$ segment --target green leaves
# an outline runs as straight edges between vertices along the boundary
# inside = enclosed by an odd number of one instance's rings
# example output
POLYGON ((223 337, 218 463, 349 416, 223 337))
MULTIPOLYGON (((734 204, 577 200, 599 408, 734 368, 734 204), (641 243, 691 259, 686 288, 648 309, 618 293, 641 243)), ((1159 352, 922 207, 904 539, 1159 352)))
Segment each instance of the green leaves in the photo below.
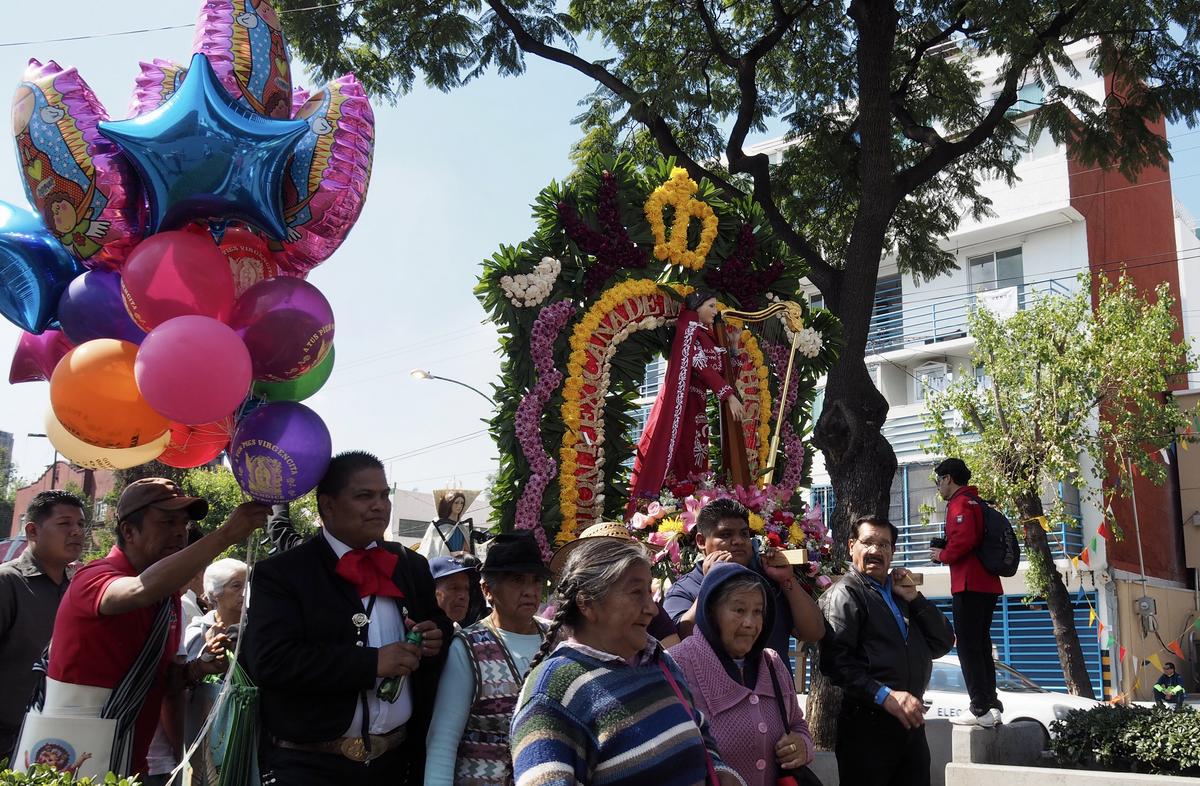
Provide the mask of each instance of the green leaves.
POLYGON ((46 765, 34 765, 29 773, 18 773, 10 769, 0 770, 0 786, 94 786, 99 783, 109 786, 137 786, 140 781, 135 777, 121 777, 109 771, 101 781, 88 777, 76 779, 71 773, 60 772, 46 765))
POLYGON ((1200 712, 1133 706, 1099 706, 1089 710, 1071 710, 1064 719, 1052 723, 1051 750, 1061 766, 1083 769, 1193 776, 1200 774, 1200 746, 1195 745, 1200 736, 1200 712))

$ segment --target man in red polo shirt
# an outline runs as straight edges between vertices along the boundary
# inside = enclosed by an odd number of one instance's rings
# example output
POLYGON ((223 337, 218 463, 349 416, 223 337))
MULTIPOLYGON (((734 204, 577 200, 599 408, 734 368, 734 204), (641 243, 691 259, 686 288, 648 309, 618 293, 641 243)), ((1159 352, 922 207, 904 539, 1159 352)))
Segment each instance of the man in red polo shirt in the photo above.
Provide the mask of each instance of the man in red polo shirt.
POLYGON ((116 544, 105 558, 93 561, 78 571, 61 603, 52 639, 47 681, 46 714, 56 705, 56 696, 82 696, 102 704, 108 697, 95 689, 114 689, 130 669, 149 638, 162 603, 169 604, 170 623, 151 686, 140 706, 129 710, 134 720, 129 773, 146 777, 146 753, 156 728, 169 675, 176 684, 195 683, 205 674, 223 670, 225 661, 173 663, 179 645, 180 589, 227 548, 245 540, 253 530, 263 525, 270 508, 258 503, 244 503, 235 509, 226 523, 188 547, 187 523, 205 518, 209 503, 199 498, 184 496, 175 482, 164 478, 147 478, 126 486, 117 505, 116 544), (182 673, 167 675, 173 667, 182 673))
POLYGON ((970 699, 970 712, 952 719, 952 723, 990 727, 1000 723, 1003 706, 996 693, 996 675, 990 630, 998 598, 1003 592, 1000 578, 986 570, 976 553, 983 539, 984 531, 983 512, 976 487, 968 485, 972 472, 960 458, 948 458, 934 468, 939 495, 947 502, 945 548, 931 550, 931 559, 948 565, 950 569, 956 648, 970 699))

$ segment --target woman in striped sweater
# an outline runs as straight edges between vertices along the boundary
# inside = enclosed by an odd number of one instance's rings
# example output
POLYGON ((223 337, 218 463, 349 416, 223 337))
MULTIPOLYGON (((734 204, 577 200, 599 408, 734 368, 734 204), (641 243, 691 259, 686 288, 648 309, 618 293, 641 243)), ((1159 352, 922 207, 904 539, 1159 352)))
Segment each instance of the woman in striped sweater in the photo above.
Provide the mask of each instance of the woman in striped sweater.
POLYGON ((647 555, 641 544, 599 537, 581 545, 572 553, 563 570, 558 589, 558 608, 551 630, 519 697, 511 731, 514 770, 517 786, 645 786, 744 786, 740 777, 720 759, 704 718, 697 712, 678 666, 645 629, 657 611, 650 590, 651 573, 647 555), (560 629, 565 629, 567 637, 546 657, 560 629))

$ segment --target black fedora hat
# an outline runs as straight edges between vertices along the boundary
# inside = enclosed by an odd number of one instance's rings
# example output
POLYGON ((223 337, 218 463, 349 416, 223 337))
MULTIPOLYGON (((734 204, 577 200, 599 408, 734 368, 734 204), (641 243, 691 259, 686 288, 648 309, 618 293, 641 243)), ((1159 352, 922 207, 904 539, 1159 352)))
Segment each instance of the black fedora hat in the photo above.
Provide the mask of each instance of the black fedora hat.
POLYGON ((484 573, 491 572, 530 573, 548 576, 549 570, 542 559, 541 552, 533 536, 527 533, 506 533, 497 535, 487 543, 487 549, 481 569, 484 573))

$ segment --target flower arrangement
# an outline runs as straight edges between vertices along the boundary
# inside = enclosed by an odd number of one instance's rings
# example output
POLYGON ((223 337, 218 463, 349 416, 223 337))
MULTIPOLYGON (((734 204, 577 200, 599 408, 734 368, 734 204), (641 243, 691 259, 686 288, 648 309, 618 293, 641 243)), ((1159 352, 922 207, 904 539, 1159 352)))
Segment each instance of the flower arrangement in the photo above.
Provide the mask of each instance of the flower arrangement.
POLYGON ((794 497, 791 488, 780 485, 745 488, 741 486, 727 487, 716 484, 713 474, 697 479, 665 486, 657 500, 644 501, 628 522, 631 535, 655 548, 654 573, 660 579, 673 580, 692 569, 700 557, 694 541, 694 533, 699 513, 704 506, 716 499, 734 498, 748 509, 750 530, 759 543, 760 551, 766 547, 806 550, 809 562, 801 568, 801 573, 818 592, 828 587, 838 567, 831 561, 832 541, 819 506, 808 507, 794 497))
POLYGON ((530 468, 530 474, 517 505, 515 524, 516 529, 532 530, 545 558, 549 559, 551 551, 541 521, 542 495, 557 471, 557 464, 545 451, 542 444, 540 422, 543 408, 563 380, 563 374, 554 366, 553 347, 559 334, 576 311, 574 304, 568 300, 562 300, 541 310, 531 332, 530 349, 538 375, 538 383, 522 399, 518 407, 515 422, 517 439, 530 468))
POLYGON ((691 270, 701 270, 718 234, 718 219, 712 208, 706 203, 693 197, 698 191, 698 184, 689 177, 685 169, 674 167, 668 180, 655 189, 645 203, 645 216, 655 239, 654 252, 655 258, 691 270), (702 226, 699 241, 695 249, 688 248, 688 229, 692 218, 700 219, 702 226), (669 239, 662 211, 669 205, 674 208, 674 216, 669 239))
POLYGON ((517 307, 529 307, 538 305, 548 297, 562 268, 560 260, 547 256, 542 258, 533 271, 529 273, 501 276, 500 283, 506 297, 517 307))

